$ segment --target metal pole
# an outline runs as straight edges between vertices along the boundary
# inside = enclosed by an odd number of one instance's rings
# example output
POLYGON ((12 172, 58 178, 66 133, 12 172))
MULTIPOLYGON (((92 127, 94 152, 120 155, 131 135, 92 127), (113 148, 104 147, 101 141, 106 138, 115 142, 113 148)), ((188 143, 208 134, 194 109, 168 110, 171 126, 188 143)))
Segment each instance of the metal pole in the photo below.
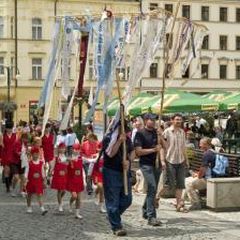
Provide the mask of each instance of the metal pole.
POLYGON ((11 86, 10 77, 10 67, 6 67, 7 71, 7 100, 9 104, 10 100, 10 86, 11 88, 10 84, 11 86))
POLYGON ((14 4, 14 8, 15 22, 15 87, 16 89, 18 85, 18 81, 16 77, 18 73, 18 9, 17 0, 15 0, 14 4))
POLYGON ((57 4, 58 0, 55 0, 54 5, 54 15, 56 18, 57 14, 57 4))

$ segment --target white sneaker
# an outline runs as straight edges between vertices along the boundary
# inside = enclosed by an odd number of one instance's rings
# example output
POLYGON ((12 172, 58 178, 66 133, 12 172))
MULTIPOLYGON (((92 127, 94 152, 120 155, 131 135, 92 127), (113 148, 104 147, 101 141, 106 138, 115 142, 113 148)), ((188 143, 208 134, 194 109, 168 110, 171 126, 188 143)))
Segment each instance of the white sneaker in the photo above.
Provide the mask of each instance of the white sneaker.
POLYGON ((58 210, 60 211, 58 212, 63 212, 64 211, 62 205, 60 205, 58 210))
POLYGON ((101 213, 106 213, 107 211, 106 212, 105 204, 101 203, 100 212, 101 213))
POLYGON ((76 213, 75 218, 79 219, 83 219, 82 215, 78 214, 77 215, 76 213))
POLYGON ((69 213, 72 213, 73 212, 72 205, 69 205, 69 213))
POLYGON ((29 214, 31 214, 33 211, 31 207, 28 207, 26 212, 29 214))
POLYGON ((97 200, 94 202, 96 206, 100 206, 98 205, 100 204, 98 200, 97 200))
POLYGON ((26 192, 21 192, 21 196, 24 198, 26 198, 27 194, 26 192))
POLYGON ((80 209, 76 209, 76 211, 75 218, 79 219, 83 219, 83 218, 80 214, 80 209))

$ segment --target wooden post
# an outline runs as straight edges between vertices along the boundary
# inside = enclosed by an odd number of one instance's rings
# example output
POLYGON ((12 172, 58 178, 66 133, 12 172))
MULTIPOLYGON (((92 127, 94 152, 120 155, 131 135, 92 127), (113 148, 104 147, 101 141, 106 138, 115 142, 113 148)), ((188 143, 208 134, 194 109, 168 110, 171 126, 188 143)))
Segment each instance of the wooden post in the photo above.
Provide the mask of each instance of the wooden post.
MULTIPOLYGON (((123 105, 122 100, 120 88, 120 77, 118 73, 116 73, 116 79, 118 94, 120 104, 120 108, 121 126, 121 133, 124 134, 125 132, 125 124, 124 107, 124 103, 123 105)), ((127 170, 123 168, 123 176, 124 192, 127 197, 128 194, 128 183, 127 170)), ((126 141, 124 141, 123 144, 123 161, 126 161, 127 159, 127 154, 126 141)))
MULTIPOLYGON (((172 25, 168 40, 165 46, 164 45, 163 56, 164 58, 166 54, 166 57, 164 65, 164 69, 162 79, 161 98, 160 110, 159 115, 159 123, 158 130, 159 128, 158 139, 158 144, 161 144, 161 138, 160 134, 161 122, 163 112, 164 102, 165 93, 166 85, 166 75, 168 72, 169 55, 170 45, 172 41, 172 38, 175 25, 177 19, 177 15, 180 7, 180 0, 179 0, 177 6, 172 25)), ((156 168, 160 168, 159 167, 160 151, 157 155, 155 164, 156 168)))

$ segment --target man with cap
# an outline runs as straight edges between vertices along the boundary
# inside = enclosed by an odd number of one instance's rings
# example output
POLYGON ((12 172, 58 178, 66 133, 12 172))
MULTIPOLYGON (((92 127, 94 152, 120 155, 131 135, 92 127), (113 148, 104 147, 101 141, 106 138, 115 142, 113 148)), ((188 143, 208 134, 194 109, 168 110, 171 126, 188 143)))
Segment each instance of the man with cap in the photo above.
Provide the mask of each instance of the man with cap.
POLYGON ((150 113, 146 113, 144 117, 144 121, 145 127, 137 132, 135 138, 134 143, 136 154, 140 160, 140 168, 143 174, 145 181, 147 185, 147 194, 142 208, 143 214, 143 218, 148 220, 148 224, 152 226, 160 226, 161 222, 157 218, 155 206, 155 200, 160 174, 160 168, 156 168, 155 163, 156 163, 157 153, 161 153, 161 162, 163 167, 165 167, 164 156, 164 151, 162 146, 158 144, 158 135, 156 130, 155 125, 156 116, 150 113))
POLYGON ((128 233, 123 228, 121 220, 121 216, 132 203, 132 197, 130 179, 130 173, 129 169, 130 163, 134 158, 134 151, 130 137, 125 134, 120 134, 120 126, 118 125, 114 131, 106 135, 103 140, 103 155, 104 159, 103 176, 104 192, 106 207, 110 224, 114 234, 117 236, 124 236, 128 233), (124 191, 123 176, 123 169, 127 170, 128 178, 128 195, 125 195, 124 191), (123 159, 123 142, 126 141, 127 159, 123 159))

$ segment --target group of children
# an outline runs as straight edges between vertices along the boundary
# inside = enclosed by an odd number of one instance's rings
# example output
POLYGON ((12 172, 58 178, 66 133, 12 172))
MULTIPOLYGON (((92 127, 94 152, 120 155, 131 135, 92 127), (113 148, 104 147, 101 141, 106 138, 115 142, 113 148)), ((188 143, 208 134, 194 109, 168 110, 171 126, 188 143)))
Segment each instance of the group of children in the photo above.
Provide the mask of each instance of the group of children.
MULTIPOLYGON (((80 205, 81 193, 84 189, 83 170, 83 164, 81 154, 80 155, 81 148, 80 144, 76 143, 72 146, 72 153, 71 157, 66 157, 66 151, 67 149, 65 143, 59 143, 57 151, 58 151, 57 155, 53 161, 51 162, 49 171, 51 176, 50 184, 51 188, 57 191, 57 195, 58 207, 59 212, 63 212, 63 199, 67 190, 71 195, 69 203, 69 209, 72 213, 73 204, 75 203, 75 217, 82 220, 82 216, 80 214, 80 205)), ((40 148, 36 147, 31 147, 31 157, 28 166, 25 171, 25 177, 26 181, 25 183, 27 195, 27 213, 32 213, 32 208, 31 206, 33 193, 37 196, 38 202, 42 212, 44 216, 47 212, 43 205, 43 200, 44 188, 46 188, 47 183, 47 179, 46 172, 44 167, 44 163, 41 159, 40 154, 40 148)), ((98 195, 100 204, 103 204, 104 199, 103 198, 102 175, 101 171, 102 167, 102 159, 94 164, 92 175, 87 177, 92 178, 97 186, 96 193, 98 195)))
POLYGON ((46 128, 45 133, 43 137, 38 136, 34 136, 33 140, 29 142, 29 133, 25 132, 21 132, 21 134, 13 133, 12 126, 7 126, 5 133, 0 138, 0 147, 1 151, 0 158, 0 162, 3 168, 3 182, 5 182, 7 192, 10 192, 10 185, 12 198, 17 195, 17 186, 20 182, 20 192, 27 200, 27 213, 32 213, 32 199, 35 194, 43 215, 47 213, 43 201, 45 190, 48 186, 52 189, 57 191, 58 212, 63 212, 63 199, 67 191, 71 194, 69 202, 70 211, 73 212, 73 206, 75 203, 75 217, 81 220, 80 209, 80 205, 81 193, 84 191, 84 174, 86 178, 85 182, 93 181, 96 186, 96 191, 97 203, 100 204, 100 212, 106 212, 104 205, 103 183, 102 176, 103 159, 98 158, 99 146, 99 142, 95 141, 91 141, 91 134, 86 137, 86 141, 82 145, 77 141, 69 148, 64 141, 57 144, 54 151, 54 137, 50 132, 50 128, 46 128), (87 172, 84 167, 87 163, 88 167, 87 172))

